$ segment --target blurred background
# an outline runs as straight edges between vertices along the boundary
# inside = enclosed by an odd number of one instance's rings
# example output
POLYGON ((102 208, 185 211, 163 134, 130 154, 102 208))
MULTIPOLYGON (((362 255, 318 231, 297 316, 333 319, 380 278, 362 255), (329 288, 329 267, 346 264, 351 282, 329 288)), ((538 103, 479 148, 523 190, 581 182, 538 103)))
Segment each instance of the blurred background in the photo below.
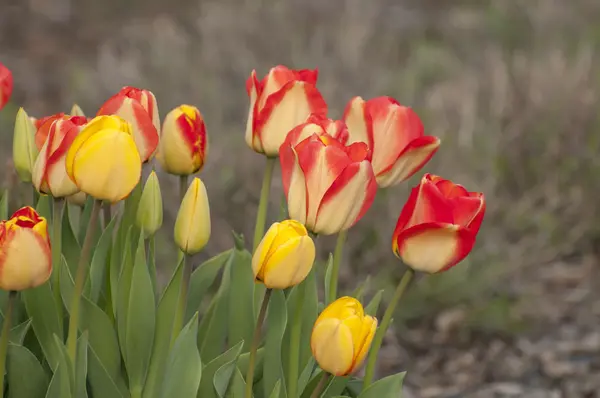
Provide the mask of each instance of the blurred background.
MULTIPOLYGON (((265 158, 248 149, 243 139, 248 105, 244 82, 253 68, 262 76, 276 63, 295 68, 319 68, 318 86, 331 107, 330 117, 339 118, 346 102, 355 94, 368 98, 386 94, 415 109, 424 121, 427 134, 441 137, 443 146, 423 171, 440 174, 486 195, 489 206, 475 250, 466 261, 445 274, 419 279, 397 312, 394 329, 387 334, 379 375, 407 369, 405 398, 464 397, 600 397, 600 210, 600 2, 596 0, 170 0, 0 0, 0 61, 13 70, 15 82, 13 100, 0 115, 0 154, 9 166, 14 115, 21 105, 34 117, 68 111, 76 101, 90 117, 100 104, 126 84, 151 89, 158 98, 161 117, 180 103, 196 104, 204 115, 210 137, 209 162, 201 173, 211 200, 213 238, 196 263, 232 246, 231 229, 252 235, 265 158)), ((342 290, 348 293, 371 274, 368 297, 387 287, 384 302, 403 271, 391 252, 390 237, 409 189, 423 175, 419 172, 408 184, 379 192, 374 206, 350 233, 342 268, 342 290)), ((166 273, 173 265, 170 231, 177 208, 177 178, 160 175, 166 201, 166 231, 161 239, 162 266, 166 273)), ((276 219, 281 198, 281 180, 276 174, 272 188, 270 218, 276 219)), ((334 238, 318 239, 322 256, 333 250, 334 238)), ((5 167, 4 186, 18 184, 9 167, 5 167)))

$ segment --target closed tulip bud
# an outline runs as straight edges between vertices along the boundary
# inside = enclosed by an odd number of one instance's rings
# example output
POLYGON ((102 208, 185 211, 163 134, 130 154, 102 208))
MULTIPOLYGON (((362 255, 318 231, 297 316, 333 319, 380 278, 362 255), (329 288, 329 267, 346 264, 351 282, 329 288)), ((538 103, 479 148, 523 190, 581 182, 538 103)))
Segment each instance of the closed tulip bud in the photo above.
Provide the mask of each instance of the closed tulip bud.
POLYGON ((414 270, 430 273, 442 272, 454 266, 468 255, 473 247, 485 213, 485 203, 484 194, 477 192, 468 192, 465 188, 450 181, 434 175, 426 174, 422 179, 419 185, 413 189, 399 217, 393 236, 392 246, 395 254, 414 270))
POLYGON ((157 102, 154 94, 149 91, 127 86, 123 88, 116 94, 105 102, 96 115, 116 115, 121 117, 131 124, 133 129, 133 136, 140 155, 143 162, 148 161, 152 156, 156 150, 159 142, 159 133, 160 129, 157 102))
POLYGON ((269 229, 258 246, 252 258, 252 268, 256 281, 262 282, 267 288, 284 289, 301 283, 307 276, 312 268, 315 258, 315 246, 304 225, 294 220, 287 220, 274 223, 269 229))
POLYGON ((49 194, 56 198, 66 197, 74 194, 79 190, 75 184, 66 173, 65 160, 68 151, 80 130, 81 126, 71 121, 73 119, 77 120, 86 119, 78 116, 67 119, 56 119, 52 121, 49 130, 49 134, 41 149, 40 153, 36 160, 33 170, 32 179, 33 184, 40 193, 49 194))
POLYGON ((363 143, 355 143, 347 147, 329 135, 318 124, 308 123, 291 132, 286 142, 280 148, 280 158, 284 191, 287 198, 289 217, 302 222, 307 228, 315 233, 326 235, 334 234, 347 229, 354 225, 366 212, 373 203, 377 188, 367 146, 363 143), (303 129, 307 129, 311 132, 321 129, 296 145, 293 145, 297 134, 303 134, 303 129))
POLYGON ((71 109, 70 114, 72 116, 78 116, 85 117, 85 115, 83 111, 79 105, 75 104, 74 104, 71 109))
POLYGON ((0 222, 0 289, 17 291, 39 286, 46 282, 50 276, 52 271, 51 253, 46 220, 38 215, 32 207, 24 207, 13 214, 9 220, 0 222))
POLYGON ((0 63, 0 111, 4 107, 9 100, 12 94, 13 88, 13 77, 11 71, 7 67, 0 63))
POLYGON ((83 192, 80 191, 76 193, 67 197, 66 199, 68 203, 81 207, 84 207, 86 203, 87 197, 87 195, 83 192))
POLYGON ((77 126, 81 128, 88 122, 87 118, 80 116, 73 116, 67 115, 63 113, 59 113, 54 115, 48 116, 38 119, 35 123, 37 128, 35 134, 35 143, 38 150, 40 152, 49 135, 53 124, 55 121, 62 120, 69 121, 77 126))
POLYGON ((209 203, 206 188, 202 181, 198 178, 194 178, 187 191, 183 199, 176 218, 174 234, 174 238, 177 245, 183 252, 191 255, 200 252, 208 242, 211 232, 211 225, 209 203))
POLYGON ((24 182, 32 182, 32 173, 36 159, 38 155, 38 151, 34 143, 35 127, 24 109, 20 108, 16 116, 13 140, 13 161, 19 178, 24 182))
POLYGON ((306 120, 312 113, 323 116, 327 115, 327 104, 316 87, 317 77, 317 70, 292 70, 280 65, 271 69, 266 77, 259 81, 254 70, 246 84, 248 94, 250 98, 250 106, 245 136, 247 144, 255 151, 271 157, 277 156, 280 147, 285 140, 289 131, 306 120))
POLYGON ((388 97, 379 97, 366 101, 359 97, 355 97, 348 104, 344 113, 344 120, 347 124, 350 135, 350 142, 363 142, 367 143, 372 152, 372 163, 378 185, 382 187, 388 187, 404 181, 409 178, 422 168, 432 157, 440 147, 440 140, 436 137, 424 135, 424 127, 418 116, 411 108, 400 105, 395 99, 388 97))
POLYGON ((77 136, 68 150, 65 161, 67 174, 80 190, 96 199, 109 201, 115 203, 127 197, 139 182, 141 175, 141 160, 134 141, 129 123, 117 116, 101 116, 95 118, 86 125, 77 136))
POLYGON ((208 149, 208 144, 206 131, 204 121, 201 114, 197 108, 189 105, 181 105, 170 112, 166 117, 163 124, 162 132, 157 157, 161 165, 166 172, 177 175, 188 175, 193 174, 202 169, 208 149))
POLYGON ((161 226, 163 221, 163 206, 161 192, 158 178, 155 172, 152 170, 146 182, 138 205, 136 221, 139 228, 143 231, 146 238, 147 238, 155 234, 161 226))
POLYGON ((353 373, 361 365, 369 350, 377 327, 377 319, 364 313, 363 307, 359 301, 351 297, 341 297, 326 307, 317 319, 314 325, 311 337, 311 349, 314 357, 320 367, 325 371, 335 376, 343 376, 353 373))

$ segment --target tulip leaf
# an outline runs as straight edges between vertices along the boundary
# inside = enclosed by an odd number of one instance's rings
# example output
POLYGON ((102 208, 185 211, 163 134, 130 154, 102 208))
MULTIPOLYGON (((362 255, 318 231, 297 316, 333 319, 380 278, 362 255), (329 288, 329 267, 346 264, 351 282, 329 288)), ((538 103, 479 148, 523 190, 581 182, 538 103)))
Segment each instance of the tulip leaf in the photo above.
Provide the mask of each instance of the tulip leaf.
POLYGON ((54 335, 56 335, 62 340, 63 338, 62 319, 59 319, 53 295, 49 281, 40 286, 32 289, 23 290, 22 294, 22 298, 25 304, 27 314, 32 318, 32 326, 45 358, 51 369, 55 370, 59 362, 60 353, 54 341, 54 335))
POLYGON ((253 337, 255 325, 254 306, 254 277, 252 269, 252 255, 246 250, 239 250, 235 249, 233 253, 233 259, 230 268, 229 309, 228 344, 232 345, 244 340, 244 345, 243 352, 249 351, 253 337))
POLYGON ((190 319, 196 311, 199 311, 202 302, 208 290, 213 284, 218 273, 225 264, 233 251, 233 249, 229 249, 207 260, 194 270, 191 277, 186 309, 186 321, 190 319))
POLYGON ((143 236, 140 236, 140 242, 137 249, 132 275, 127 307, 122 309, 126 312, 125 323, 125 335, 123 348, 125 353, 124 357, 129 379, 130 391, 142 391, 146 378, 154 339, 156 315, 155 299, 150 276, 145 257, 145 250, 143 236))
POLYGON ((45 218, 49 223, 51 219, 52 221, 52 197, 51 197, 47 195, 41 195, 37 203, 36 208, 37 213, 41 216, 45 218))
POLYGON ((88 282, 90 285, 90 295, 89 297, 92 302, 98 302, 103 285, 104 287, 105 272, 107 268, 107 262, 109 259, 109 252, 113 238, 113 231, 117 218, 113 217, 109 224, 106 227, 102 234, 94 251, 90 268, 90 274, 88 282))
POLYGON ((169 398, 173 397, 184 398, 195 398, 198 392, 201 378, 202 369, 202 365, 196 342, 198 322, 197 312, 185 327, 180 332, 170 353, 162 393, 162 398, 169 398))
POLYGON ((233 398, 244 397, 246 384, 242 375, 238 369, 235 369, 230 385, 225 396, 227 398, 233 398))
POLYGON ((7 376, 9 388, 9 398, 36 398, 43 397, 47 390, 49 382, 48 377, 40 363, 33 353, 23 346, 10 344, 8 347, 7 368, 7 376))
POLYGON ((384 291, 385 290, 379 290, 373 297, 369 303, 365 308, 365 313, 372 316, 376 316, 379 306, 381 302, 384 291))
POLYGON ((370 282, 371 278, 369 274, 365 279, 357 288, 351 295, 353 297, 362 302, 365 293, 368 289, 370 282))
POLYGON ((32 321, 33 320, 29 319, 12 328, 10 332, 9 339, 10 343, 18 345, 22 345, 24 340, 25 336, 30 329, 32 321))
POLYGON ((88 366, 88 361, 87 357, 88 351, 88 332, 84 331, 78 340, 77 344, 76 361, 74 387, 75 394, 74 395, 75 398, 87 398, 87 385, 86 385, 88 366))
POLYGON ((9 213, 8 215, 9 208, 8 210, 9 196, 9 191, 7 190, 3 190, 0 201, 0 220, 4 220, 8 219, 9 213))
MULTIPOLYGON (((131 245, 132 233, 132 229, 130 226, 125 242, 125 246, 122 248, 124 252, 121 260, 120 271, 117 284, 114 287, 113 303, 116 303, 115 308, 116 314, 118 336, 120 347, 122 348, 126 347, 125 341, 128 313, 129 302, 134 265, 134 261, 132 252, 129 248, 131 245)), ((122 351, 123 359, 127 362, 126 352, 122 351)))
POLYGON ((277 381, 272 391, 268 396, 270 398, 279 398, 280 394, 281 386, 281 380, 277 380, 277 381))
POLYGON ((88 378, 93 396, 95 398, 123 398, 128 397, 128 392, 123 393, 109 374, 106 369, 102 364, 94 349, 90 346, 88 362, 89 370, 89 374, 88 378))
POLYGON ((77 236, 79 242, 83 244, 91 216, 94 203, 94 198, 88 195, 82 212, 80 216, 79 226, 79 230, 77 236))
POLYGON ((213 380, 213 384, 218 397, 220 398, 224 398, 230 385, 234 372, 238 369, 236 365, 236 361, 235 359, 221 366, 216 372, 213 380))
POLYGON ((332 277, 333 261, 333 254, 329 253, 328 259, 325 267, 324 288, 324 294, 326 303, 329 296, 330 282, 332 277))
POLYGON ((76 269, 78 262, 81 250, 79 243, 76 238, 73 231, 68 210, 65 209, 63 213, 62 225, 61 230, 62 230, 61 237, 62 253, 66 260, 68 265, 71 267, 70 269, 72 276, 76 271, 76 269))
POLYGON ((157 281, 156 258, 156 247, 155 236, 153 235, 148 238, 146 242, 147 248, 147 257, 148 255, 147 261, 153 289, 155 300, 155 305, 158 304, 158 300, 159 296, 158 297, 159 290, 157 281))
POLYGON ((174 324, 175 314, 174 310, 178 303, 182 281, 183 267, 183 257, 176 268, 172 276, 159 301, 156 317, 156 327, 151 358, 148 371, 148 375, 143 396, 145 398, 157 398, 162 389, 163 382, 174 324))
POLYGON ((64 345, 60 339, 54 334, 54 342, 59 351, 59 361, 46 393, 46 398, 69 398, 73 397, 71 387, 74 381, 73 376, 73 370, 72 365, 68 356, 64 345))
POLYGON ((239 343, 208 363, 206 365, 203 369, 197 396, 199 398, 206 398, 217 397, 217 393, 215 390, 214 381, 217 371, 225 364, 236 361, 240 354, 243 346, 243 342, 239 342, 239 343))
POLYGON ((383 378, 375 382, 362 391, 358 398, 397 398, 402 392, 402 388, 403 382, 406 372, 400 373, 383 378))
POLYGON ((279 290, 273 290, 268 309, 266 323, 266 334, 264 347, 265 351, 263 365, 263 387, 264 395, 267 396, 272 392, 278 382, 282 383, 281 393, 280 397, 286 397, 286 391, 282 363, 283 359, 282 352, 282 343, 284 336, 288 317, 286 301, 283 291, 279 290))
POLYGON ((329 382, 327 386, 324 390, 321 396, 323 398, 330 398, 341 395, 350 379, 350 376, 344 377, 335 377, 329 382))
MULTIPOLYGON (((263 364, 265 348, 260 346, 256 352, 255 362, 254 383, 256 383, 262 378, 263 370, 263 364)), ((237 367, 244 376, 247 372, 249 363, 249 359, 250 353, 246 352, 239 356, 237 363, 237 367)))
POLYGON ((301 395, 309 382, 311 377, 315 370, 317 366, 315 359, 311 355, 311 357, 300 375, 298 383, 298 391, 301 395))
POLYGON ((363 388, 363 380, 356 378, 352 378, 347 384, 345 391, 347 394, 354 398, 358 397, 363 388))
POLYGON ((130 247, 132 234, 131 228, 125 228, 121 223, 118 228, 118 231, 113 241, 113 244, 111 250, 109 276, 108 276, 110 284, 110 302, 112 303, 114 319, 116 318, 119 302, 117 299, 118 292, 120 284, 119 284, 125 263, 128 265, 129 274, 131 271, 133 266, 133 262, 131 254, 131 250, 125 250, 125 247, 130 247))

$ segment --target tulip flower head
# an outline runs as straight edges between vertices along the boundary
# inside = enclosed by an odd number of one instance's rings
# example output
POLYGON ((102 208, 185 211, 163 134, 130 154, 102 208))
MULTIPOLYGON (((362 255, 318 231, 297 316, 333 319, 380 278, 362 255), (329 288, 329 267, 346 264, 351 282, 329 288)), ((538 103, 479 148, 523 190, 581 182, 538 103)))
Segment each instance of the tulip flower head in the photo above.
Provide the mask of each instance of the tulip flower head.
POLYGON ((294 220, 287 220, 274 223, 267 232, 254 253, 252 261, 252 268, 256 281, 262 282, 267 288, 284 289, 294 286, 302 282, 307 276, 312 268, 315 258, 315 245, 304 225, 294 220))
POLYGON ((133 138, 130 124, 118 116, 100 116, 95 118, 86 125, 77 136, 68 150, 65 161, 67 174, 80 190, 96 199, 105 200, 115 203, 127 197, 139 182, 141 175, 141 159, 133 138))
POLYGON ((48 136, 43 145, 34 165, 32 176, 33 184, 38 191, 45 194, 49 194, 56 198, 69 196, 77 193, 79 189, 66 173, 65 160, 67 152, 78 134, 82 126, 86 120, 85 117, 75 116, 68 119, 64 118, 49 120, 50 126, 48 130, 48 136))
POLYGON ((311 114, 316 114, 324 117, 327 113, 327 105, 316 86, 318 70, 292 70, 280 65, 271 69, 266 77, 259 81, 254 70, 246 84, 248 94, 250 98, 250 106, 245 136, 247 144, 255 151, 271 157, 276 157, 280 147, 284 142, 289 131, 298 125, 306 121, 311 114))
POLYGON ((18 291, 39 286, 46 282, 50 276, 52 271, 51 253, 46 220, 38 215, 32 207, 24 207, 13 214, 9 220, 0 222, 0 289, 18 291))
POLYGON ((123 88, 116 94, 107 100, 101 107, 96 115, 116 115, 121 117, 132 125, 133 136, 140 155, 143 162, 148 161, 152 156, 156 150, 159 142, 159 133, 160 129, 159 118, 156 99, 153 93, 149 91, 127 86, 123 88))
POLYGON ((207 243, 210 237, 211 229, 210 211, 207 193, 204 183, 198 178, 194 178, 183 198, 181 205, 176 218, 174 235, 175 241, 179 248, 185 253, 192 255, 201 251, 207 243))
POLYGON ((450 181, 434 175, 426 174, 417 187, 413 188, 407 202, 402 210, 393 235, 392 245, 394 253, 414 270, 430 273, 442 272, 457 264, 469 254, 473 247, 485 213, 485 203, 484 194, 477 192, 468 192, 465 188, 450 181))
POLYGON ((350 136, 349 142, 363 142, 367 143, 372 152, 372 162, 378 185, 383 188, 391 186, 406 180, 412 176, 428 162, 439 148, 440 142, 439 138, 424 135, 424 127, 418 116, 411 108, 400 105, 397 101, 389 97, 379 97, 366 101, 359 97, 355 97, 348 104, 344 113, 344 120, 347 124, 350 136))
POLYGON ((189 105, 181 105, 170 112, 166 117, 164 121, 157 157, 161 165, 166 172, 177 175, 188 175, 193 174, 201 170, 204 164, 208 148, 207 136, 203 117, 197 108, 189 105))
POLYGON ((35 127, 34 123, 23 108, 20 108, 16 116, 13 140, 13 159, 14 165, 20 179, 24 182, 31 182, 35 162, 38 155, 38 150, 35 145, 35 127))
POLYGON ((77 126, 81 129, 89 120, 83 116, 73 116, 67 115, 63 113, 58 113, 53 115, 47 116, 36 120, 35 125, 36 125, 35 142, 38 151, 41 151, 43 146, 47 139, 49 135, 54 122, 59 120, 64 121, 68 121, 77 126))
POLYGON ((163 206, 161 192, 158 178, 155 172, 152 170, 144 186, 138 206, 136 217, 137 224, 143 232, 146 238, 147 238, 155 234, 161 226, 163 221, 163 206))
POLYGON ((364 215, 374 201, 377 187, 366 143, 355 143, 347 147, 328 134, 316 123, 307 123, 291 132, 286 142, 280 148, 280 158, 284 191, 286 195, 290 217, 304 224, 307 228, 315 233, 327 235, 334 234, 351 227, 364 215), (302 129, 318 130, 320 127, 322 131, 313 134, 296 145, 293 145, 297 134, 303 134, 302 129))
POLYGON ((314 325, 311 337, 311 348, 314 358, 323 370, 335 376, 343 376, 353 373, 363 362, 370 348, 377 326, 377 319, 364 313, 363 307, 359 301, 351 297, 341 297, 326 307, 317 319, 314 325))
POLYGON ((7 67, 0 63, 0 111, 4 107, 9 100, 12 94, 13 88, 13 78, 12 73, 7 67))

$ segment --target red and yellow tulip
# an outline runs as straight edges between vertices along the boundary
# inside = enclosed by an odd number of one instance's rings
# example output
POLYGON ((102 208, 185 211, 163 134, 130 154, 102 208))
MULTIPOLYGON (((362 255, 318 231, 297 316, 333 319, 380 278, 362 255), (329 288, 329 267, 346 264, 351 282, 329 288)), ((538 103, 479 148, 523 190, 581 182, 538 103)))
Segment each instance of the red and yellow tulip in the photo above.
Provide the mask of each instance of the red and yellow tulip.
POLYGON ((423 124, 416 113, 410 108, 399 104, 395 99, 388 97, 379 97, 366 101, 359 97, 354 97, 348 104, 344 113, 344 120, 347 125, 350 136, 349 142, 363 142, 367 143, 372 152, 373 158, 372 162, 378 185, 382 187, 388 187, 404 181, 412 176, 428 162, 438 149, 440 144, 439 138, 431 136, 425 136, 423 124))
POLYGON ((202 169, 208 149, 208 144, 205 124, 202 116, 200 112, 196 107, 188 105, 182 105, 169 112, 164 121, 162 131, 157 157, 161 165, 166 172, 177 175, 188 175, 193 174, 202 169))
POLYGON ((315 86, 317 81, 317 70, 292 70, 280 65, 271 69, 266 77, 259 81, 254 69, 246 84, 248 94, 250 98, 250 106, 245 136, 247 144, 255 151, 271 157, 277 156, 280 147, 284 142, 289 131, 306 120, 312 113, 323 116, 327 115, 327 105, 322 96, 315 86))
POLYGON ((355 143, 347 147, 324 131, 323 126, 313 123, 308 123, 292 132, 280 150, 280 158, 284 191, 287 199, 290 218, 297 220, 315 233, 327 235, 334 234, 351 227, 362 217, 372 204, 376 194, 377 186, 371 164, 369 151, 365 143, 355 143), (299 135, 305 134, 305 129, 313 133, 297 144, 293 145, 299 135))
POLYGON ((133 137, 143 162, 148 161, 152 156, 156 150, 159 142, 159 133, 160 129, 159 118, 156 99, 153 93, 147 90, 127 86, 122 88, 119 92, 107 100, 101 107, 96 115, 116 115, 121 117, 131 124, 133 129, 133 137))
POLYGON ((0 63, 0 110, 4 107, 9 100, 12 94, 13 88, 13 78, 12 73, 7 67, 0 63))
POLYGON ((457 264, 469 254, 473 247, 485 213, 485 203, 484 194, 477 192, 469 192, 462 186, 435 175, 426 174, 417 187, 413 188, 408 200, 401 212, 394 232, 392 245, 394 253, 399 257, 409 266, 415 270, 430 273, 442 272, 457 264))
POLYGON ((47 281, 52 271, 51 253, 46 220, 42 217, 31 207, 24 207, 14 213, 9 220, 0 222, 0 289, 17 291, 39 286, 47 281))
POLYGON ((68 121, 73 124, 81 128, 84 125, 89 121, 86 117, 80 116, 71 116, 64 113, 59 113, 41 118, 35 120, 34 125, 36 126, 35 141, 36 146, 39 152, 41 151, 43 146, 47 139, 50 133, 51 128, 55 121, 68 121))

